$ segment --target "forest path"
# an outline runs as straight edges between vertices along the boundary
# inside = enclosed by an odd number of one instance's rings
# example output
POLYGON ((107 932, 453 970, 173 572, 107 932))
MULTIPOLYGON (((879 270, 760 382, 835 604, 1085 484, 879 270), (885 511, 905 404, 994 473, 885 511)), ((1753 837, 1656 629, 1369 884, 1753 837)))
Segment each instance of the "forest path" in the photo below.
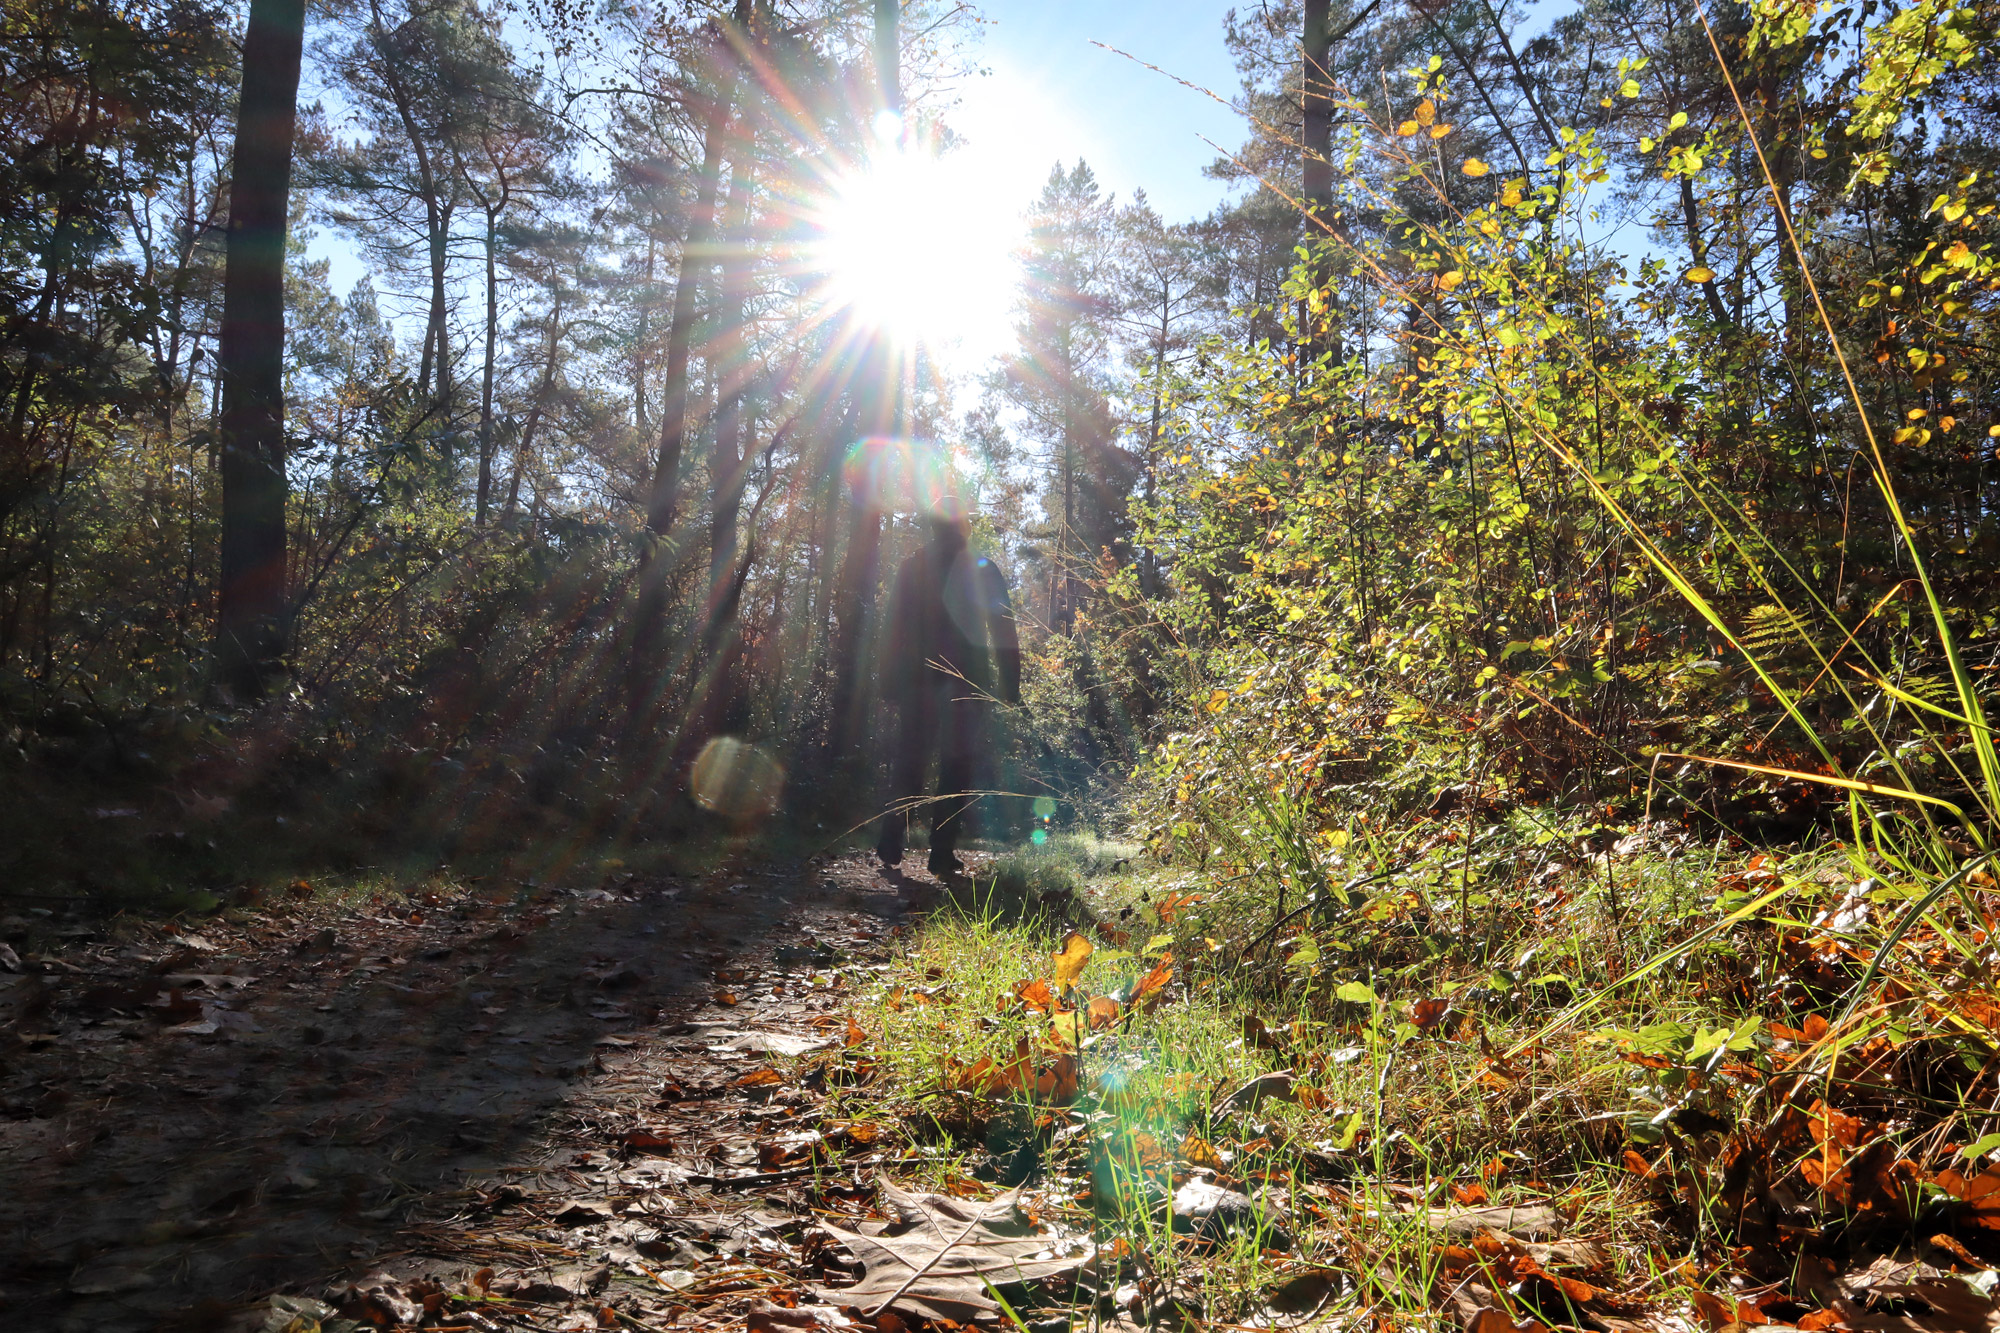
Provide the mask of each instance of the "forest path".
MULTIPOLYGON (((928 876, 885 876, 869 857, 726 865, 699 879, 616 877, 600 889, 524 891, 518 882, 422 903, 248 913, 192 928, 130 922, 50 931, 53 923, 11 918, 14 936, 30 925, 19 973, 0 976, 0 1307, 10 1327, 91 1330, 263 1327, 242 1305, 276 1290, 315 1291, 412 1251, 410 1223, 530 1198, 539 1173, 603 1171, 610 1159, 576 1151, 579 1132, 644 1114, 665 1079, 712 1080, 839 1035, 844 1000, 830 965, 885 959, 890 931, 938 891, 928 876)), ((702 1170, 754 1173, 756 1150, 713 1148, 702 1170)), ((619 1149, 617 1134, 596 1133, 597 1147, 619 1149)))

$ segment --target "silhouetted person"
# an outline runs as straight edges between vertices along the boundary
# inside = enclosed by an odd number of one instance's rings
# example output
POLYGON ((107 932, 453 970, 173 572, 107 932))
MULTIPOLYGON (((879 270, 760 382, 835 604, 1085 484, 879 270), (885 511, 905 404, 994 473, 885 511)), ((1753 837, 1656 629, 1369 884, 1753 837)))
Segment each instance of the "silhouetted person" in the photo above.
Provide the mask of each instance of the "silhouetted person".
POLYGON ((932 843, 927 868, 940 876, 964 869, 954 853, 971 804, 974 775, 986 746, 992 701, 1019 702, 1020 650, 1005 577, 995 563, 967 550, 967 523, 950 502, 928 518, 931 533, 925 547, 902 564, 895 582, 889 606, 887 656, 882 675, 885 697, 897 704, 899 714, 888 812, 876 849, 888 869, 901 864, 907 827, 927 795, 927 778, 934 756, 939 768, 938 797, 927 804, 932 843))

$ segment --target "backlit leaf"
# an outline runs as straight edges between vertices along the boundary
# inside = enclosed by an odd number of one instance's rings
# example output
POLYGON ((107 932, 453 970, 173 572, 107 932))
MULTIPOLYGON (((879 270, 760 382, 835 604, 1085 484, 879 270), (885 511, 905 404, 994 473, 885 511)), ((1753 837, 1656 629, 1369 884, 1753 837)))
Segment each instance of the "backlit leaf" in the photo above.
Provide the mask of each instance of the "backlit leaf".
POLYGON ((1053 980, 1058 991, 1066 991, 1073 988, 1088 962, 1093 951, 1093 946, 1086 936, 1073 931, 1065 939, 1062 947, 1054 956, 1052 962, 1053 980))

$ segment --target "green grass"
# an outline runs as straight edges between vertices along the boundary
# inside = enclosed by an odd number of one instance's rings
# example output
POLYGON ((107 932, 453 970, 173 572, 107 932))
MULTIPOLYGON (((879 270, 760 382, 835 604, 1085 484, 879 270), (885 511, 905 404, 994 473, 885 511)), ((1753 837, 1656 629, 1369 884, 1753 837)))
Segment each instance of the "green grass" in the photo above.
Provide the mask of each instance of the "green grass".
MULTIPOLYGON (((1471 1198, 1555 1206, 1568 1233, 1606 1246, 1610 1266, 1587 1277, 1595 1286, 1677 1304, 1679 1287, 1728 1269, 1732 1219, 1721 1192, 1722 1143, 1733 1125, 1763 1123, 1781 1072, 1825 1063, 1779 1034, 1836 1014, 1865 959, 1878 955, 1908 997, 1895 1011, 1866 1015, 1853 1034, 1911 1041, 1940 997, 1940 936, 1890 947, 1897 924, 1934 909, 1912 884, 1877 880, 1858 898, 1846 853, 1835 847, 1752 866, 1743 855, 1690 845, 1611 859, 1584 860, 1469 904, 1447 874, 1449 855, 1372 887, 1363 906, 1303 916, 1244 960, 1264 921, 1227 896, 1159 912, 1196 879, 1182 870, 1142 866, 1078 888, 1103 922, 1077 997, 1122 993, 1163 948, 1178 960, 1173 1000, 1083 1044, 1079 1097, 1069 1106, 954 1090, 954 1075, 985 1058, 1004 1065, 1025 1036, 1037 1052, 1050 1022, 1009 1003, 1015 983, 1049 975, 1063 919, 1001 912, 992 901, 949 904, 926 920, 856 1010, 882 1074, 841 1113, 891 1121, 927 1151, 918 1168, 931 1184, 997 1183, 1039 1148, 1041 1199, 1107 1243, 1120 1239, 1210 1320, 1247 1321, 1288 1278, 1319 1267, 1344 1273, 1315 1318, 1371 1312, 1434 1321, 1443 1243, 1414 1209, 1471 1198), (1233 1185, 1284 1201, 1293 1245, 1280 1255, 1249 1230, 1201 1244, 1173 1232, 1164 1201, 1202 1165, 1233 1185), (1260 1073, 1293 1070, 1297 1099, 1230 1110, 1227 1096, 1260 1073), (1676 1179, 1680 1199, 1663 1201, 1628 1165, 1628 1150, 1676 1179), (1838 944, 1841 967, 1814 981, 1807 964, 1838 944)), ((1893 1131, 1910 1143, 1974 1137, 1984 1101, 1913 1098, 1892 1089, 1907 1117, 1893 1131)))

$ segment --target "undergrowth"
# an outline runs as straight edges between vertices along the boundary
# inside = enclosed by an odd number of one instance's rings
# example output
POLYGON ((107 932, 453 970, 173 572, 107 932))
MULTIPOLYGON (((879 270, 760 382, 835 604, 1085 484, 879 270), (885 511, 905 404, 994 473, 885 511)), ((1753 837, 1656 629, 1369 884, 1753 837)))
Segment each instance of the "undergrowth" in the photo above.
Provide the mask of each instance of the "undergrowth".
POLYGON ((1162 1274, 1158 1297, 1210 1320, 1268 1319, 1297 1297, 1301 1273, 1318 1273, 1320 1317, 1348 1309, 1421 1316, 1478 1283, 1466 1245, 1493 1217, 1458 1233, 1449 1219, 1483 1207, 1549 1211, 1548 1234, 1588 1246, 1538 1258, 1553 1285, 1491 1298, 1522 1320, 1578 1324, 1588 1315, 1735 1301, 1749 1283, 1758 1319, 1788 1322, 1834 1306, 1832 1289, 1795 1276, 1817 1262, 1841 1272, 1912 1243, 1961 1268, 2000 1258, 1965 1187, 1996 1147, 1991 1020, 2000 1019, 1984 942, 2000 904, 1981 880, 1942 913, 1894 877, 1856 878, 1837 852, 1776 857, 1653 844, 1570 865, 1464 917, 1462 900, 1435 873, 1402 874, 1375 885, 1327 931, 1304 916, 1277 935, 1161 866, 1090 887, 1095 914, 1003 916, 973 893, 930 916, 857 1011, 883 1075, 847 1110, 890 1120, 933 1151, 927 1170, 945 1188, 1027 1184, 1107 1245, 1122 1241, 1162 1274), (1215 1235, 1174 1222, 1171 1199, 1193 1179, 1243 1191, 1257 1224, 1215 1235), (1073 923, 1095 947, 1066 998, 1056 980, 1073 923), (1773 1187, 1794 1202, 1782 1228, 1761 1212, 1773 1187), (1116 1003, 1115 1019, 1092 1031, 1091 1001, 1116 1003), (1143 1000, 1133 992, 1164 967, 1173 980, 1143 1000))

